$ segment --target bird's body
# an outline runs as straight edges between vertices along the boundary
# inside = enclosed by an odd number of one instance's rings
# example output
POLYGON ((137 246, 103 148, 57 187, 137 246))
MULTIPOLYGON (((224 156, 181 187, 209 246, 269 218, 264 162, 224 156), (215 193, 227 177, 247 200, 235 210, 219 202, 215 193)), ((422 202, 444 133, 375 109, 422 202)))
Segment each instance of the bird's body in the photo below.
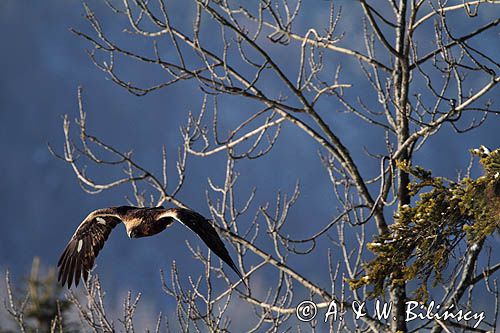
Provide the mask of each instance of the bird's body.
POLYGON ((176 220, 180 222, 196 233, 206 244, 209 248, 227 264, 242 278, 241 274, 232 260, 222 241, 209 221, 201 215, 191 210, 179 208, 166 209, 161 207, 149 208, 141 208, 129 206, 120 206, 95 210, 87 216, 77 229, 65 249, 58 262, 59 272, 58 278, 64 286, 67 282, 69 288, 73 281, 77 287, 81 276, 86 280, 89 272, 93 267, 95 259, 114 227, 120 223, 124 224, 127 234, 131 238, 149 237, 162 232, 176 220))
POLYGON ((136 238, 152 236, 164 230, 174 222, 174 217, 179 209, 149 208, 139 208, 127 206, 119 207, 118 208, 121 212, 123 222, 127 231, 127 235, 131 238, 136 238))

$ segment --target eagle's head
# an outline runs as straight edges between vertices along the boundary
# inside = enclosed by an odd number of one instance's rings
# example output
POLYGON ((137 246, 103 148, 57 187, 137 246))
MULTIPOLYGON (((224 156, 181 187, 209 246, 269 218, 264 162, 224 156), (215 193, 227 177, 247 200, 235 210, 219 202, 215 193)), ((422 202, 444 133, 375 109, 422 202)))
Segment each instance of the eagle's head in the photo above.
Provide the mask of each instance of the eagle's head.
POLYGON ((128 233, 129 238, 139 238, 143 236, 140 230, 139 231, 140 227, 134 227, 136 228, 132 228, 128 233))
POLYGON ((129 220, 125 223, 126 229, 127 234, 129 238, 138 238, 142 237, 147 236, 143 227, 144 227, 140 218, 134 218, 130 220, 129 220))
POLYGON ((129 229, 127 231, 129 238, 139 238, 149 236, 149 233, 144 229, 144 225, 136 225, 138 226, 133 226, 129 229))

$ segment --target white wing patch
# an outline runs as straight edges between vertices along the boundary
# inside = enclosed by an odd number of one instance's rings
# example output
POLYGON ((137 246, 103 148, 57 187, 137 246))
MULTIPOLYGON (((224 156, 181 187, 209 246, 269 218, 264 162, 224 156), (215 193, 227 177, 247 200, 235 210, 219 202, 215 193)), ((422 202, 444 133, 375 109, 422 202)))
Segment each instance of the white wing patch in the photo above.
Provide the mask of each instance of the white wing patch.
POLYGON ((166 211, 162 213, 162 214, 158 216, 157 220, 167 217, 171 217, 178 221, 182 223, 182 222, 178 217, 176 212, 171 210, 166 210, 166 211))
POLYGON ((97 217, 96 220, 99 224, 107 225, 106 224, 105 218, 104 220, 102 217, 97 217))
POLYGON ((82 248, 83 244, 83 240, 79 240, 77 248, 77 252, 80 252, 82 248))

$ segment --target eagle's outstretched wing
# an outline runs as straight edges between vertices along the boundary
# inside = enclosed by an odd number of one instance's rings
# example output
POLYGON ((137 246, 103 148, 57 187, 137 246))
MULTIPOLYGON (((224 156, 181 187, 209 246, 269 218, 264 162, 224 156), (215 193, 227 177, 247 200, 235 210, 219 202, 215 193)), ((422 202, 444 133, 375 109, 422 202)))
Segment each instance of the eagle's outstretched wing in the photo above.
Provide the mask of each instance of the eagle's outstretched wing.
POLYGON ((198 213, 187 209, 177 208, 167 209, 162 215, 162 217, 171 217, 179 221, 197 234, 211 250, 229 266, 242 280, 245 285, 242 274, 240 272, 230 256, 225 246, 214 227, 211 225, 210 221, 198 213))
POLYGON ((75 232, 65 249, 59 260, 58 264, 59 270, 58 279, 63 286, 67 283, 69 289, 74 279, 75 286, 78 286, 81 276, 86 282, 90 270, 92 269, 96 257, 103 246, 113 228, 122 221, 116 215, 101 213, 95 211, 90 214, 80 225, 75 232))

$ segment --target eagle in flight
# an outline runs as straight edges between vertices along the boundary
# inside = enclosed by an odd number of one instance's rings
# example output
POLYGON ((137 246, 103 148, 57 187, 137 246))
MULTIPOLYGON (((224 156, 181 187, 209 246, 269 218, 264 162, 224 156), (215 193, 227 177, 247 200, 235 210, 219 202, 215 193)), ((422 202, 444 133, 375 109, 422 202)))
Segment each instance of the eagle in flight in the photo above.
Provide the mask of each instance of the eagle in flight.
POLYGON ((231 258, 224 244, 214 228, 208 220, 198 213, 188 209, 178 208, 166 209, 162 207, 152 208, 141 208, 129 206, 121 206, 95 210, 88 215, 79 226, 70 240, 60 258, 58 264, 59 269, 58 280, 70 288, 73 281, 77 287, 81 277, 86 281, 89 273, 93 266, 95 259, 114 227, 122 222, 125 226, 128 237, 133 238, 148 237, 159 233, 164 230, 176 220, 183 224, 196 233, 214 253, 235 271, 243 281, 243 277, 231 258))

